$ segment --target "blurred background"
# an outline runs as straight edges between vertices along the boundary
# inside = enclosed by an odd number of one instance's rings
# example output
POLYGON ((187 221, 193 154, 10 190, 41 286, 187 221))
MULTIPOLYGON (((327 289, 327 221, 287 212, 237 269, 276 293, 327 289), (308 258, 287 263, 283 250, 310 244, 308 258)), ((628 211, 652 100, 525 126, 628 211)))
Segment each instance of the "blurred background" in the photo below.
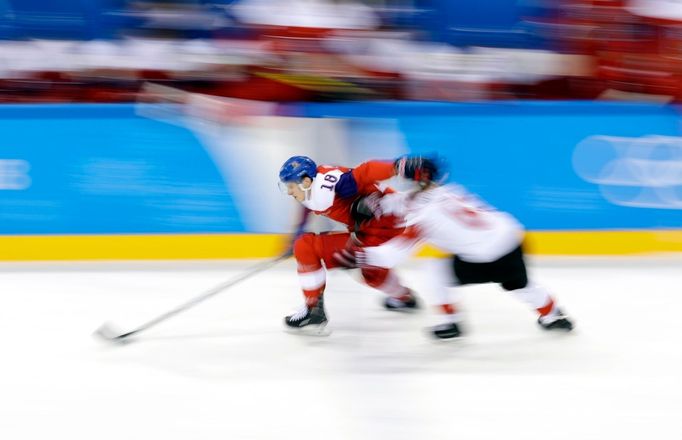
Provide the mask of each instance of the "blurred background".
MULTIPOLYGON (((0 389, 0 438, 15 440, 53 437, 75 439, 284 439, 323 435, 325 439, 464 440, 681 439, 682 353, 679 349, 682 298, 669 289, 681 285, 682 231, 682 0, 0 0, 0 295, 0 345, 3 355, 0 389), (355 281, 353 271, 330 271, 326 303, 335 333, 329 338, 298 338, 282 332, 282 317, 301 300, 294 261, 256 275, 203 306, 190 311, 120 350, 96 349, 89 334, 109 318, 131 329, 219 284, 282 252, 300 214, 300 205, 278 191, 278 169, 290 155, 308 155, 318 162, 352 167, 368 159, 393 159, 402 154, 438 154, 450 165, 449 178, 526 225, 532 278, 552 289, 578 325, 567 339, 541 333, 525 306, 490 285, 465 289, 466 338, 462 345, 432 345, 421 331, 431 313, 387 317, 373 292, 355 281)), ((417 260, 397 269, 420 296, 427 284, 417 260)), ((339 227, 314 218, 313 230, 339 227)))
POLYGON ((218 96, 274 101, 328 101, 386 99, 457 101, 488 99, 606 99, 677 101, 681 97, 682 9, 680 2, 667 0, 379 0, 165 0, 154 1, 118 0, 1 0, 0 5, 0 99, 5 102, 127 102, 138 99, 146 81, 218 96))
POLYGON ((297 207, 276 191, 276 173, 282 162, 291 155, 308 154, 318 161, 353 166, 373 158, 391 159, 403 153, 442 154, 453 167, 449 177, 520 218, 531 231, 601 232, 557 242, 541 252, 564 253, 680 250, 682 239, 675 234, 682 221, 682 146, 677 102, 682 98, 682 0, 300 0, 146 1, 124 0, 0 0, 0 223, 1 259, 267 256, 276 252, 275 236, 292 230, 297 207), (134 253, 152 245, 139 242, 115 251, 101 244, 84 244, 83 252, 68 253, 61 244, 43 245, 48 237, 69 236, 70 249, 87 235, 193 234, 193 240, 163 247, 166 253, 134 253), (647 235, 628 248, 619 237, 603 245, 607 231, 625 230, 647 235), (260 254, 249 242, 233 241, 245 234, 261 234, 260 254), (214 234, 191 251, 200 234, 214 234), (219 234, 230 236, 215 246, 219 234))

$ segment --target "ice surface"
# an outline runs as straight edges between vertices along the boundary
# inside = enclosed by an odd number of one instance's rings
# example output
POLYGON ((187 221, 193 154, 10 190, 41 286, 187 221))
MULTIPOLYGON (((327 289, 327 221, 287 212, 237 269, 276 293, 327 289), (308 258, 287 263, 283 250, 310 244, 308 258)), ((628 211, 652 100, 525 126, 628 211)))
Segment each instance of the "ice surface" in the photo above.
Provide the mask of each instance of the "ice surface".
MULTIPOLYGON (((565 310, 576 319, 576 331, 570 335, 541 332, 527 307, 494 286, 467 287, 464 291, 467 336, 459 341, 435 342, 425 336, 424 328, 431 323, 428 309, 413 315, 384 311, 380 306, 381 295, 357 283, 352 272, 331 272, 325 301, 333 333, 327 338, 290 335, 283 331, 282 316, 301 305, 293 261, 288 261, 140 334, 132 344, 109 346, 92 339, 92 331, 109 319, 127 331, 243 271, 255 262, 92 263, 0 264, 0 360, 0 439, 282 439, 358 440, 522 439, 527 440, 682 439, 682 317, 682 257, 629 258, 613 259, 538 259, 531 262, 531 277, 555 292, 565 310)), ((400 270, 407 283, 419 291, 420 273, 417 264, 400 270)))

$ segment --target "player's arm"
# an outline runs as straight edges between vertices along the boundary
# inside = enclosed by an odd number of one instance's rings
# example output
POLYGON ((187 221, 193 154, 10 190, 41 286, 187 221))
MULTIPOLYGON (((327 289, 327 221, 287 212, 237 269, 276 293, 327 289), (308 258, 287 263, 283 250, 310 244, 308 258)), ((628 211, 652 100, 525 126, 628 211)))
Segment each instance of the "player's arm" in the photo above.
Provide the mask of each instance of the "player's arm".
POLYGON ((420 235, 416 227, 407 227, 404 233, 394 238, 379 246, 370 247, 366 247, 361 250, 364 256, 360 257, 364 266, 370 266, 388 268, 392 268, 408 259, 415 251, 417 247, 421 242, 420 235))
POLYGON ((377 160, 367 161, 350 171, 357 185, 361 189, 368 185, 373 185, 377 182, 387 180, 395 176, 400 176, 411 180, 420 181, 435 181, 441 172, 437 163, 437 159, 419 155, 406 155, 390 161, 377 160))
MULTIPOLYGON (((375 191, 376 183, 398 176, 424 183, 436 181, 441 173, 435 159, 423 156, 416 155, 412 156, 403 156, 393 161, 374 160, 365 162, 353 169, 342 174, 334 190, 338 196, 344 198, 351 198, 359 194, 367 194, 375 191)), ((389 190, 384 192, 393 192, 389 190)))
POLYGON ((408 201, 410 194, 403 192, 391 192, 393 193, 386 194, 379 199, 377 211, 382 215, 394 215, 400 217, 405 217, 409 211, 409 201, 408 201))
POLYGON ((373 191, 372 187, 378 182, 389 179, 395 175, 395 169, 393 161, 386 161, 372 160, 364 163, 353 169, 348 171, 341 175, 335 187, 335 191, 338 196, 342 198, 352 198, 360 194, 366 194, 373 191))
POLYGON ((372 160, 363 163, 351 171, 359 187, 362 188, 368 185, 373 185, 378 182, 392 178, 396 175, 396 169, 393 161, 372 160))
POLYGON ((351 205, 351 216, 356 222, 361 223, 368 220, 381 217, 385 215, 393 215, 399 217, 404 217, 409 211, 408 200, 409 194, 405 193, 389 192, 383 193, 378 190, 368 195, 357 197, 351 205))
POLYGON ((369 267, 393 268, 411 256, 415 249, 422 241, 419 228, 414 225, 405 229, 403 233, 379 246, 367 247, 362 247, 358 245, 353 245, 334 254, 334 259, 341 265, 348 268, 369 267))

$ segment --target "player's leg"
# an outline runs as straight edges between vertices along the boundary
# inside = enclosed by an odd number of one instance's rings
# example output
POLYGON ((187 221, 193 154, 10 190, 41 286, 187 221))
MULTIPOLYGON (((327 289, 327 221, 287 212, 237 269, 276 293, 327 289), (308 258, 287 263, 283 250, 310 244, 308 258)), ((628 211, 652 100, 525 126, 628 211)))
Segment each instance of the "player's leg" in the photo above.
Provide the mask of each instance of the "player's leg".
POLYGON ((305 233, 298 238, 294 244, 294 254, 297 264, 297 272, 304 299, 304 304, 297 312, 285 317, 285 324, 292 328, 300 328, 308 326, 324 326, 327 322, 326 315, 323 304, 323 293, 326 286, 326 271, 322 264, 322 236, 310 233, 305 233))
MULTIPOLYGON (((395 271, 391 269, 371 267, 361 269, 364 281, 369 286, 381 291, 387 295, 384 301, 384 305, 388 310, 405 311, 411 311, 420 307, 415 294, 412 290, 403 285, 395 271)), ((382 216, 362 223, 356 234, 356 238, 362 246, 379 246, 392 238, 401 234, 404 230, 395 226, 399 221, 393 216, 382 216)))
POLYGON ((538 324, 545 329, 558 329, 570 331, 574 326, 557 305, 555 300, 548 290, 541 286, 529 282, 522 247, 521 246, 491 264, 495 280, 501 284, 502 288, 510 292, 513 296, 527 304, 536 310, 538 314, 538 324))
MULTIPOLYGON (((454 333, 458 334, 461 330, 460 319, 460 312, 457 307, 460 286, 487 283, 493 281, 491 277, 491 270, 490 263, 478 262, 471 262, 463 260, 458 256, 454 255, 450 259, 444 260, 442 264, 445 266, 444 274, 449 272, 450 278, 446 280, 450 286, 455 286, 454 292, 456 296, 454 298, 451 320, 453 324, 450 334, 454 333)), ((444 311, 446 313, 450 312, 446 304, 444 311)), ((444 336, 434 333, 434 335, 441 338, 444 336)), ((445 335, 449 334, 446 330, 445 335)))
MULTIPOLYGON (((361 274, 364 281, 367 285, 381 291, 387 295, 383 305, 388 309, 404 311, 417 309, 419 306, 417 299, 412 290, 402 284, 395 271, 386 268, 374 267, 361 268, 361 274)), ((346 248, 349 244, 350 234, 329 234, 320 236, 322 240, 323 252, 323 259, 326 267, 329 269, 341 267, 338 261, 334 258, 334 254, 346 248)))
POLYGON ((426 292, 425 297, 436 308, 436 321, 434 326, 429 330, 434 337, 441 339, 448 339, 460 336, 461 332, 461 328, 462 314, 460 308, 460 289, 451 287, 457 284, 451 269, 453 257, 447 258, 430 259, 423 263, 423 267, 422 274, 424 274, 423 283, 424 291, 426 292))
POLYGON ((401 284, 399 279, 394 270, 376 267, 368 267, 361 270, 362 277, 367 285, 381 291, 387 295, 384 301, 384 307, 389 310, 404 311, 411 311, 419 308, 419 304, 412 290, 401 284))

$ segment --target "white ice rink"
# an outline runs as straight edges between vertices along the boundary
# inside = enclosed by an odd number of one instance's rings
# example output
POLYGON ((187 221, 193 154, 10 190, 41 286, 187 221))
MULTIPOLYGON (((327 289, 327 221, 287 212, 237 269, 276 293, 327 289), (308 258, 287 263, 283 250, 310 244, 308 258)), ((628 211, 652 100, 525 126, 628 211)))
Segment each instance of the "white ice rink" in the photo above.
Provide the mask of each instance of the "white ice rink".
MULTIPOLYGON (((682 257, 608 259, 538 259, 531 262, 531 277, 555 292, 561 305, 574 317, 577 327, 571 335, 541 332, 527 307, 491 285, 465 288, 466 339, 437 343, 426 337, 423 328, 429 323, 427 311, 411 315, 384 311, 379 304, 381 295, 361 286, 346 272, 332 272, 325 299, 333 333, 327 338, 290 335, 282 330, 281 318, 301 303, 293 262, 287 261, 140 335, 133 344, 106 346, 91 337, 92 331, 108 319, 129 330, 245 270, 254 262, 166 263, 0 264, 0 439, 104 439, 187 440, 191 439, 438 440, 516 439, 531 440, 682 439, 682 257)), ((419 271, 414 267, 400 271, 407 283, 419 291, 419 271)))

